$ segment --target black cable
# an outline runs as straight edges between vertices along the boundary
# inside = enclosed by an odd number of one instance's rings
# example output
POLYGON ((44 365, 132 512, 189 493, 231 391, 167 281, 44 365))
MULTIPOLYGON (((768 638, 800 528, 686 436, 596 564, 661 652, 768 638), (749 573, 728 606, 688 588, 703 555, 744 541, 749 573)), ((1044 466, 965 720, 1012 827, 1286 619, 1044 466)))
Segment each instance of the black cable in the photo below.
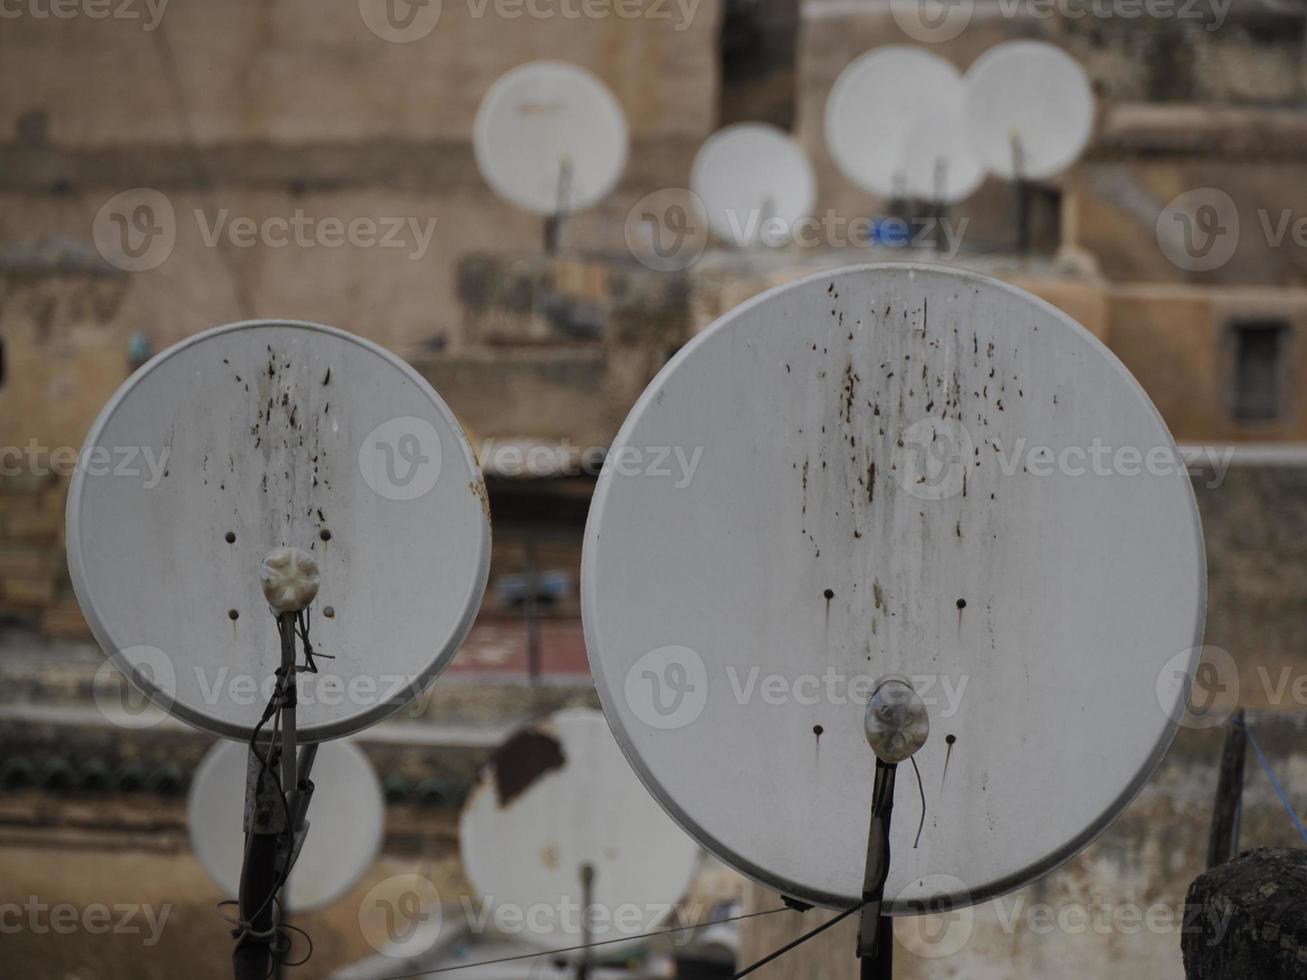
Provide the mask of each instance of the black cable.
MULTIPOLYGON (((275 968, 277 964, 299 966, 313 954, 313 943, 307 932, 297 927, 290 927, 303 934, 310 948, 303 959, 296 963, 287 963, 283 957, 290 948, 290 941, 274 912, 280 903, 277 896, 285 885, 295 864, 294 843, 294 823, 289 806, 286 791, 276 767, 269 765, 269 757, 278 740, 281 719, 280 710, 294 694, 286 688, 294 683, 295 671, 292 657, 292 669, 288 672, 279 667, 275 673, 277 682, 260 719, 253 730, 249 745, 260 766, 255 782, 255 796, 261 792, 264 776, 271 776, 282 806, 285 823, 284 833, 287 838, 287 861, 274 886, 255 912, 247 919, 241 915, 238 902, 236 928, 232 931, 238 942, 249 932, 251 923, 261 916, 271 903, 274 909, 273 924, 273 938, 268 942, 270 957, 275 968), (258 749, 259 734, 270 717, 273 721, 267 757, 258 749), (278 939, 285 940, 285 949, 279 949, 278 939)), ((308 649, 307 626, 301 634, 308 649)), ((291 624, 291 638, 293 643, 295 628, 291 624)), ((283 625, 278 620, 279 636, 283 625)))
POLYGON ((921 814, 918 828, 914 844, 914 850, 918 847, 921 834, 924 828, 924 822, 926 815, 926 800, 924 794, 924 789, 920 772, 914 756, 910 756, 908 761, 911 761, 916 777, 921 803, 921 814))
MULTIPOLYGON (((381 977, 377 980, 407 980, 478 967, 498 964, 545 956, 553 956, 616 943, 625 943, 641 939, 652 938, 721 923, 728 923, 793 910, 788 905, 773 909, 653 931, 646 933, 545 951, 520 954, 506 957, 411 973, 381 977)), ((842 913, 841 918, 848 913, 842 913)))
POLYGON ((806 942, 860 909, 867 903, 861 902, 841 912, 840 914, 733 975, 731 980, 739 980, 789 951, 806 942))

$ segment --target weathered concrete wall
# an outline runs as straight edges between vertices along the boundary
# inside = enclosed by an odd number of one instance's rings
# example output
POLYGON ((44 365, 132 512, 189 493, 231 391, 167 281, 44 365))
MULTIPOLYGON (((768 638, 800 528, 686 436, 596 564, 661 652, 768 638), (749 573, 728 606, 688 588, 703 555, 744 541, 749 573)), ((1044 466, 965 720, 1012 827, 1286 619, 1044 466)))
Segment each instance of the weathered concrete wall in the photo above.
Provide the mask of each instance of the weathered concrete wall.
POLYGON ((1301 222, 1307 215, 1307 192, 1302 181, 1304 154, 1297 150, 1287 158, 1268 156, 1199 159, 1175 156, 1141 160, 1089 159, 1066 176, 1066 242, 1095 256, 1105 276, 1119 282, 1230 284, 1300 287, 1307 283, 1307 243, 1301 222), (1215 222, 1192 226, 1187 238, 1179 218, 1164 210, 1186 192, 1198 195, 1192 208, 1214 207, 1215 222), (1170 235, 1165 248, 1160 235, 1170 235))
MULTIPOLYGON (((611 86, 627 115, 633 143, 624 181, 603 204, 568 221, 561 240, 568 253, 624 253, 623 224, 635 201, 657 188, 685 183, 694 149, 716 122, 718 0, 600 4, 533 3, 529 12, 516 0, 462 0, 411 7, 422 18, 440 12, 428 31, 420 18, 404 44, 385 39, 384 3, 240 2, 227 4, 165 3, 157 25, 147 3, 109 5, 146 19, 100 18, 78 4, 68 17, 43 4, 20 5, 0 30, 0 330, 9 372, 0 389, 0 447, 78 447, 98 408, 126 376, 128 340, 140 332, 157 351, 208 327, 251 317, 311 319, 348 329, 412 358, 437 350, 452 356, 441 378, 453 392, 485 397, 497 379, 487 377, 482 335, 465 336, 457 269, 465 255, 540 254, 541 221, 495 198, 476 171, 471 145, 472 120, 483 93, 500 73, 530 59, 561 58, 587 66, 611 86), (139 271, 117 269, 97 251, 95 235, 114 232, 115 195, 141 187, 156 190, 143 243, 150 261, 139 271), (374 228, 370 242, 340 233, 357 221, 374 228)), ((584 386, 554 406, 537 404, 521 418, 586 411, 584 386)), ((644 368, 624 367, 630 387, 644 368)), ((614 428, 611 409, 596 433, 614 428)))
POLYGON ((640 16, 619 15, 616 5, 598 6, 605 17, 564 17, 562 4, 536 5, 554 16, 532 18, 521 5, 449 0, 421 10, 413 28, 394 34, 408 41, 386 41, 368 25, 386 28, 381 2, 323 4, 314 0, 243 0, 214 4, 178 1, 166 4, 154 31, 138 20, 7 16, 0 46, 5 85, 0 86, 0 132, 11 133, 21 116, 47 112, 49 140, 56 145, 100 147, 257 142, 303 146, 317 141, 386 139, 467 141, 479 98, 498 75, 519 63, 540 58, 566 58, 592 70, 614 89, 637 138, 702 137, 715 125, 716 64, 713 38, 719 11, 714 0, 677 5, 642 2, 632 9, 640 16), (428 29, 433 9, 440 19, 428 29))

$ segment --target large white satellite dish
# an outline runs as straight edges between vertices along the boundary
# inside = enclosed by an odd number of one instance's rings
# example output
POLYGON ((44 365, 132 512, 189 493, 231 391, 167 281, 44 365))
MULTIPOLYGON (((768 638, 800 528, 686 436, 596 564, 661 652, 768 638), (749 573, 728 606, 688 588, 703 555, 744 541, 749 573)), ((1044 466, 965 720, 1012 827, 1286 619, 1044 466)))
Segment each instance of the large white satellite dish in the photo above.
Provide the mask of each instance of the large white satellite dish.
POLYGON ((1137 382, 1099 341, 1063 313, 1013 286, 960 270, 905 264, 844 269, 771 291, 731 311, 674 356, 639 399, 611 447, 609 459, 630 459, 636 446, 694 447, 694 473, 605 468, 598 482, 585 539, 582 595, 587 645, 599 694, 615 735, 648 788, 692 835, 733 866, 785 895, 834 907, 852 906, 863 892, 875 763, 864 736, 864 704, 874 682, 894 673, 909 678, 929 712, 930 738, 917 754, 927 806, 919 846, 914 845, 921 810, 914 784, 898 787, 885 908, 893 914, 983 900, 1049 872, 1100 833, 1139 790, 1168 746, 1186 694, 1182 666, 1192 670, 1204 613, 1204 554, 1197 512, 1187 475, 1161 418, 1137 382))
POLYGON ((318 673, 297 673, 299 737, 309 741, 346 736, 393 712, 430 684, 458 650, 478 607, 488 571, 490 533, 484 487, 472 453, 448 406, 410 366, 372 343, 338 330, 299 321, 254 321, 208 330, 163 352, 125 382, 92 425, 68 496, 67 549, 73 586, 95 637, 121 670, 159 706, 199 729, 248 740, 268 700, 280 658, 278 626, 260 585, 260 564, 273 548, 296 547, 314 556, 320 571, 320 591, 312 612, 312 641, 322 655, 318 673))
POLYGON ((619 749, 602 714, 589 709, 567 709, 511 737, 483 769, 460 817, 460 840, 463 865, 477 893, 498 905, 509 904, 521 910, 539 910, 527 919, 522 938, 546 949, 560 949, 581 943, 578 909, 583 905, 582 869, 588 865, 593 871, 591 903, 599 911, 590 938, 612 950, 658 926, 687 889, 700 849, 663 811, 640 784, 619 749))
POLYGON ((691 170, 691 188, 702 201, 710 228, 719 239, 741 246, 757 245, 768 233, 768 222, 778 224, 789 234, 799 220, 810 215, 816 199, 816 180, 810 163, 802 148, 789 136, 774 126, 758 123, 741 123, 726 127, 709 137, 697 154, 691 170))
MULTIPOLYGON (((298 861, 283 894, 291 912, 304 912, 330 905, 350 890, 370 868, 380 849, 384 820, 384 802, 374 770, 362 751, 349 741, 335 740, 319 746, 313 772, 315 791, 309 829, 298 861)), ((246 840, 242 828, 249 754, 246 745, 225 740, 217 742, 206 754, 192 780, 188 804, 188 825, 192 847, 208 874, 229 897, 237 896, 246 840)))
POLYGON ((984 178, 984 168, 962 135, 963 88, 960 73, 945 59, 916 47, 892 45, 870 50, 846 66, 832 87, 825 109, 825 136, 833 160, 847 179, 868 192, 887 198, 911 198, 942 203, 958 202, 973 193, 984 178))
POLYGON ((628 132, 624 114, 612 92, 594 75, 575 64, 553 61, 538 61, 517 66, 496 80, 482 99, 474 123, 474 150, 479 169, 495 193, 517 206, 543 216, 578 211, 594 205, 615 187, 627 162, 628 132))
POLYGON ((1059 47, 1042 41, 1018 40, 996 44, 977 59, 965 74, 964 122, 967 139, 989 171, 1004 178, 1029 180, 1053 177, 1074 162, 1087 145, 1094 126, 1094 99, 1089 79, 1079 64, 1059 47))

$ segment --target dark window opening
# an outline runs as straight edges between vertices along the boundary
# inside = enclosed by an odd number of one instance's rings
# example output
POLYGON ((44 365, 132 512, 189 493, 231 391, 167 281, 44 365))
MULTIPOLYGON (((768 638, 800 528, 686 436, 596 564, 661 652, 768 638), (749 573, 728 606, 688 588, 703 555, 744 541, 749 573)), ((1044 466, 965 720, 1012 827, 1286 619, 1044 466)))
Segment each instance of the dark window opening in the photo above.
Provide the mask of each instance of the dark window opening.
POLYGON ((799 33, 799 0, 725 0, 719 38, 722 71, 720 97, 719 126, 748 121, 767 122, 786 130, 792 127, 796 112, 797 86, 797 40, 799 33))
POLYGON ((1232 402, 1232 414, 1236 420, 1248 422, 1271 421, 1280 418, 1283 413, 1283 374, 1284 354, 1289 334, 1289 325, 1283 319, 1237 321, 1233 326, 1234 354, 1234 380, 1232 402))
POLYGON ((0 338, 0 387, 4 386, 7 376, 5 350, 5 343, 3 338, 0 338))

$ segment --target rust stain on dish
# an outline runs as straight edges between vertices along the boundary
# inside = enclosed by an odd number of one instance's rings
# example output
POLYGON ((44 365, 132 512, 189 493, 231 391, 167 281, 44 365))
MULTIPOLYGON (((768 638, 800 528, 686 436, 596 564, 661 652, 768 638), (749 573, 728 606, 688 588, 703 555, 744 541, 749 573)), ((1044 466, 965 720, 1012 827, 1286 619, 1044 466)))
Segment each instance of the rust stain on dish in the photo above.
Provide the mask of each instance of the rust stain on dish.
POLYGON ((492 521, 488 493, 485 485, 482 480, 474 480, 469 483, 469 488, 472 493, 479 500, 488 525, 492 526, 492 521))

